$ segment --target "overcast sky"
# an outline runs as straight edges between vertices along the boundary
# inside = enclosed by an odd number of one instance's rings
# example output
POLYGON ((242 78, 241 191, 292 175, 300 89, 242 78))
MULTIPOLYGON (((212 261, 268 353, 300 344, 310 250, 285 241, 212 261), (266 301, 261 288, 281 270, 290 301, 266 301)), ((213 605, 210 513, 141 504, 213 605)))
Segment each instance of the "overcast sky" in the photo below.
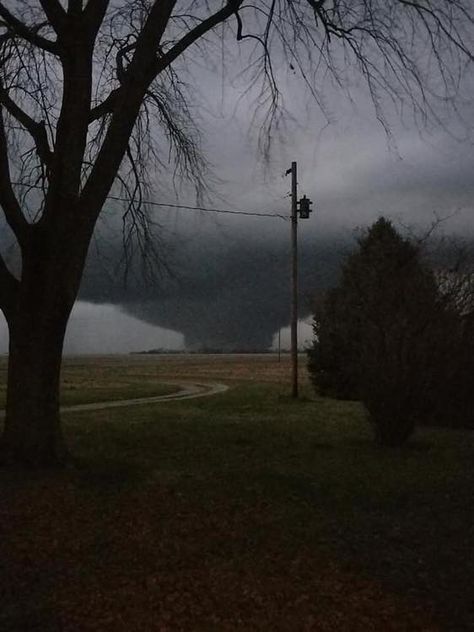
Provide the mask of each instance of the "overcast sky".
MULTIPOLYGON (((283 96, 291 117, 287 119, 286 132, 275 138, 269 160, 265 162, 257 150, 258 123, 251 124, 255 107, 251 95, 241 99, 243 85, 234 77, 224 83, 219 73, 202 68, 196 82, 196 102, 201 104, 200 111, 204 148, 219 181, 214 185, 215 195, 207 204, 225 208, 284 213, 289 211, 289 179, 281 177, 293 159, 298 162, 299 195, 305 194, 313 200, 314 213, 309 221, 299 224, 307 243, 315 235, 350 235, 356 227, 366 225, 382 214, 398 222, 421 230, 436 218, 454 215, 444 226, 445 231, 466 235, 474 233, 474 103, 469 88, 459 106, 464 123, 444 112, 442 126, 431 125, 422 129, 406 116, 403 121, 386 107, 390 137, 376 118, 374 108, 360 80, 354 76, 351 88, 351 102, 343 95, 328 87, 324 112, 307 96, 297 74, 289 72, 282 80, 283 96)), ((68 333, 67 352, 125 352, 138 349, 180 347, 184 344, 182 335, 142 323, 113 306, 79 303, 75 309, 68 333)), ((167 227, 167 239, 190 238, 201 244, 204 258, 209 237, 224 243, 249 234, 265 243, 287 239, 289 227, 285 222, 161 209, 155 217, 167 227)), ((192 202, 191 194, 183 190, 177 197, 170 188, 160 186, 159 202, 192 202)), ((0 350, 5 350, 6 336, 3 324, 0 328, 0 350)), ((161 183, 164 175, 160 173, 155 177, 161 183)))
MULTIPOLYGON (((300 196, 304 193, 312 199, 315 212, 309 221, 300 223, 301 239, 308 243, 313 235, 350 235, 356 227, 366 225, 382 214, 393 218, 396 223, 413 226, 415 230, 421 230, 436 218, 454 215, 445 225, 444 231, 464 234, 472 232, 474 221, 474 151, 469 141, 457 142, 442 129, 422 136, 417 129, 404 129, 393 122, 395 144, 390 145, 383 129, 375 120, 373 112, 348 111, 326 128, 319 111, 308 112, 304 129, 295 129, 284 145, 276 146, 271 164, 262 165, 248 130, 249 123, 242 111, 236 115, 208 120, 206 145, 217 174, 224 181, 216 189, 223 199, 216 198, 214 205, 225 208, 287 213, 289 208, 289 181, 281 176, 292 160, 298 160, 300 196)), ((76 311, 69 330, 67 352, 84 351, 117 352, 160 347, 182 347, 182 337, 127 317, 117 307, 82 304, 76 311)), ((172 234, 189 236, 203 245, 204 258, 209 237, 230 244, 238 243, 239 236, 251 232, 267 244, 274 238, 287 239, 289 226, 279 221, 162 210, 157 213, 172 234)), ((307 328, 302 337, 308 338, 307 328)), ((178 201, 170 196, 167 200, 178 201)))

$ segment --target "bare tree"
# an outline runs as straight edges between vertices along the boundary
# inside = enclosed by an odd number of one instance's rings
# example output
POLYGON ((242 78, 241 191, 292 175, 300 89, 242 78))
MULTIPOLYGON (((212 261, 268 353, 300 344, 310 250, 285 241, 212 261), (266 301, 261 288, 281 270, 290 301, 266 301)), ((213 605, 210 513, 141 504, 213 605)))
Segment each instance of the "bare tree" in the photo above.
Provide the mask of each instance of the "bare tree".
POLYGON ((290 66, 300 74, 316 101, 324 103, 320 80, 327 72, 342 88, 347 74, 357 68, 364 76, 379 118, 384 122, 382 100, 388 96, 400 108, 410 105, 416 117, 436 116, 435 101, 454 98, 472 59, 473 12, 470 0, 265 0, 245 3, 241 0, 13 0, 0 3, 0 206, 21 252, 21 269, 16 271, 0 258, 0 306, 9 324, 10 340, 6 420, 1 444, 3 461, 46 465, 61 462, 65 456, 59 417, 59 381, 63 341, 70 312, 76 298, 87 253, 96 223, 113 186, 120 186, 130 200, 124 211, 126 234, 142 235, 144 248, 149 222, 141 203, 148 169, 169 169, 167 151, 172 151, 176 176, 189 177, 200 189, 207 166, 199 150, 199 134, 190 109, 183 72, 192 69, 196 57, 218 60, 221 39, 246 47, 246 74, 251 89, 258 85, 258 110, 264 116, 264 150, 280 111, 281 97, 278 87, 278 66, 290 66))

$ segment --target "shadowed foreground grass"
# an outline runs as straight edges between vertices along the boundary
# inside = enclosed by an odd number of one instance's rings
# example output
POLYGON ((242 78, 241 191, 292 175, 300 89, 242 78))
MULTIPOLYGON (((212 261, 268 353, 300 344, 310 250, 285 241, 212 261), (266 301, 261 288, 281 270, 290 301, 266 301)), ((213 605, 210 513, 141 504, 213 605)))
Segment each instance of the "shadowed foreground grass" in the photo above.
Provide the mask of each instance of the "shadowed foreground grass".
POLYGON ((474 560, 473 496, 474 486, 472 433, 422 429, 407 447, 391 452, 374 447, 360 405, 320 399, 292 402, 278 382, 251 383, 240 376, 231 390, 216 397, 127 409, 75 414, 65 418, 67 439, 77 459, 75 469, 58 474, 0 472, 0 630, 142 631, 151 630, 469 630, 474 624, 473 600, 474 560))

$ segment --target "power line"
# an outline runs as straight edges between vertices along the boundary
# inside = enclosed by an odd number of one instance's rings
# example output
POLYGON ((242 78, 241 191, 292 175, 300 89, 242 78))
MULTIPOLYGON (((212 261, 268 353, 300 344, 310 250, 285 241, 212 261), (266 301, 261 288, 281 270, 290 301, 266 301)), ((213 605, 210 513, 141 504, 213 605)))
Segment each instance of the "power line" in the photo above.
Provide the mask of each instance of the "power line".
MULTIPOLYGON (((257 217, 267 217, 283 219, 283 220, 288 221, 289 217, 284 215, 273 213, 265 213, 267 212, 260 213, 248 211, 244 211, 216 208, 212 208, 197 206, 191 206, 179 204, 165 203, 159 203, 148 200, 142 200, 142 203, 152 206, 170 208, 182 210, 187 210, 207 212, 227 214, 248 216, 257 217)), ((129 199, 116 196, 108 196, 106 199, 124 202, 129 202, 129 199)))
MULTIPOLYGON (((194 206, 171 203, 160 203, 149 200, 142 200, 141 203, 149 206, 169 208, 180 210, 207 212, 223 214, 238 215, 255 217, 272 218, 281 219, 285 221, 289 221, 289 216, 273 213, 264 212, 260 213, 250 211, 236 210, 217 208, 213 208, 198 206, 194 206)), ((118 196, 107 196, 106 200, 111 200, 129 203, 130 199, 118 196)), ((38 185, 26 185, 25 183, 13 182, 12 185, 26 186, 37 189, 43 189, 38 185)))

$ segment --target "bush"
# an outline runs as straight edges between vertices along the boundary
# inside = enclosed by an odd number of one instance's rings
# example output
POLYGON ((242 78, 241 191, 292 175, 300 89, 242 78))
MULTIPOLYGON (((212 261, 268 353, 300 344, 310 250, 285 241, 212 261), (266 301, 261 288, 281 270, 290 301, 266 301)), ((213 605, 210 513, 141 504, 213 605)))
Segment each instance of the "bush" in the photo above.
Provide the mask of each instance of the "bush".
POLYGON ((358 249, 345 260, 339 285, 328 292, 323 302, 316 307, 314 319, 314 341, 309 353, 309 371, 314 386, 320 394, 345 399, 360 399, 365 404, 378 441, 389 446, 400 445, 408 439, 417 424, 453 414, 453 401, 463 400, 462 411, 472 408, 472 378, 466 383, 465 371, 473 368, 472 325, 469 332, 465 319, 450 296, 443 292, 433 271, 422 261, 420 246, 402 237, 388 220, 381 218, 358 240, 358 249))

